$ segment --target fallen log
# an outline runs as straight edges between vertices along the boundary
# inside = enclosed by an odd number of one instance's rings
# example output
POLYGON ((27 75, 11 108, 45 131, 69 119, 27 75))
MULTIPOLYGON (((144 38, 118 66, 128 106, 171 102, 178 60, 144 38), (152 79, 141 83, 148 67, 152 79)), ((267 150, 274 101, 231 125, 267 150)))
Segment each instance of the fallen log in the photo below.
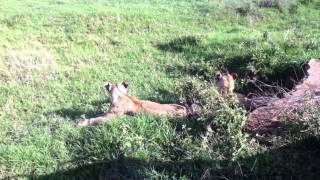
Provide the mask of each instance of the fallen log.
POLYGON ((320 106, 320 60, 313 59, 308 62, 309 67, 306 78, 302 82, 296 86, 292 92, 289 92, 289 95, 281 99, 273 99, 265 103, 264 106, 257 107, 252 113, 250 113, 248 118, 243 129, 248 133, 256 133, 261 134, 272 133, 275 129, 279 128, 287 121, 291 119, 296 119, 292 116, 301 109, 306 108, 312 108, 320 106))
POLYGON ((249 98, 244 95, 240 93, 235 93, 236 96, 239 104, 248 111, 252 111, 260 107, 267 106, 269 103, 279 99, 280 98, 274 97, 265 96, 253 97, 249 98))

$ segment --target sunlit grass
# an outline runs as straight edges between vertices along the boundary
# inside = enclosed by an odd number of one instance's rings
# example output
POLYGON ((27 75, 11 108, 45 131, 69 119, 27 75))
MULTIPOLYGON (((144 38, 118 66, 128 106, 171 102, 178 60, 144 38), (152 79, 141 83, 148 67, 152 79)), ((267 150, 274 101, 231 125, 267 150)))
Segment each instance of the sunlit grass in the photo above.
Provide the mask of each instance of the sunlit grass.
POLYGON ((204 85, 204 80, 212 81, 216 71, 222 66, 238 72, 242 79, 246 70, 252 70, 256 75, 271 77, 282 72, 282 68, 294 64, 305 63, 311 58, 320 57, 319 9, 316 1, 307 5, 298 4, 295 12, 289 12, 285 3, 283 11, 276 8, 260 8, 255 5, 247 9, 240 4, 231 7, 228 0, 224 2, 155 0, 151 1, 110 1, 47 0, 43 1, 1 1, 0 14, 0 178, 21 176, 38 177, 45 175, 52 177, 76 176, 81 171, 84 179, 111 175, 120 178, 174 178, 197 179, 208 171, 221 175, 244 176, 237 172, 237 167, 233 165, 235 159, 248 157, 264 150, 263 146, 254 148, 247 146, 239 125, 244 118, 244 113, 224 106, 208 107, 224 113, 213 117, 210 121, 222 123, 210 137, 222 139, 210 143, 204 137, 207 117, 180 121, 172 119, 142 115, 120 118, 102 125, 81 129, 75 126, 79 119, 94 116, 108 109, 110 102, 102 88, 104 81, 118 82, 124 80, 129 80, 129 94, 141 98, 167 103, 178 103, 181 98, 177 92, 177 84, 183 84, 185 79, 193 78, 196 84, 204 85), (263 38, 264 32, 268 32, 268 39, 263 38), (85 171, 77 166, 88 167, 85 171), (220 129, 227 128, 228 133, 220 129), (123 170, 118 170, 123 166, 127 167, 123 170))

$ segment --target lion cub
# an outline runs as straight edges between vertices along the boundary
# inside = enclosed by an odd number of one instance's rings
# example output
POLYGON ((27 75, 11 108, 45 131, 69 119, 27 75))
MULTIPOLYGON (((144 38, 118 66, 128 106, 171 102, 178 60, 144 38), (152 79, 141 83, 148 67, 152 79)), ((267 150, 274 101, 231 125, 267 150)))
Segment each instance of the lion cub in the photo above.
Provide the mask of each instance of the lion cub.
POLYGON ((144 100, 140 100, 135 98, 128 95, 128 81, 123 82, 118 84, 107 83, 105 86, 106 91, 109 93, 112 101, 112 105, 108 112, 105 113, 101 116, 94 118, 86 119, 80 122, 79 125, 82 126, 101 123, 109 119, 117 117, 124 115, 128 115, 137 113, 141 113, 157 115, 164 115, 174 117, 185 117, 188 115, 186 107, 180 105, 174 104, 162 104, 154 102, 144 100))
POLYGON ((217 78, 216 85, 218 91, 220 95, 224 98, 228 97, 229 94, 233 93, 235 86, 235 79, 237 78, 237 74, 233 73, 231 74, 228 72, 219 72, 219 74, 217 78))
POLYGON ((229 95, 233 93, 235 95, 236 101, 239 105, 247 110, 251 111, 258 107, 262 105, 260 101, 259 103, 259 98, 254 99, 252 98, 248 98, 243 94, 235 92, 233 92, 235 87, 235 80, 237 77, 238 76, 234 73, 231 74, 227 72, 222 72, 224 73, 219 73, 219 77, 217 78, 216 85, 217 89, 219 93, 223 98, 227 98, 229 95))

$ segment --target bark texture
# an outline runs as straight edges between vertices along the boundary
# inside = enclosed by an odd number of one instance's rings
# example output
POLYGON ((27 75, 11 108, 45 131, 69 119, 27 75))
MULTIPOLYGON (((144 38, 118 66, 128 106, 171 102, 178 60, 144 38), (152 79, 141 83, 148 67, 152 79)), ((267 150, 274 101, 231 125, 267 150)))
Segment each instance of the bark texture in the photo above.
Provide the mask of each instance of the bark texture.
MULTIPOLYGON (((311 107, 309 108, 320 107, 320 60, 316 59, 313 59, 308 62, 309 68, 307 72, 307 76, 299 83, 289 95, 281 99, 277 99, 271 98, 261 106, 252 111, 249 116, 246 122, 244 127, 244 131, 248 133, 256 133, 263 134, 270 133, 274 130, 281 127, 285 122, 283 121, 288 121, 291 119, 295 119, 295 117, 289 118, 301 109, 311 107)), ((254 102, 254 100, 246 100, 248 101, 254 102)))

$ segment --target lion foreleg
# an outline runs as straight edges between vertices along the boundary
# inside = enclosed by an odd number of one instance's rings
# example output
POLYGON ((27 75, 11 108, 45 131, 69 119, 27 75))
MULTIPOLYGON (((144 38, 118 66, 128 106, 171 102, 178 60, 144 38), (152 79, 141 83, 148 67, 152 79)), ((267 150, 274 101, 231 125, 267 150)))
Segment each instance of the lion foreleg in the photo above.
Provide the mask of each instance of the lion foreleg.
POLYGON ((108 120, 116 117, 120 115, 115 113, 109 112, 107 113, 106 113, 100 116, 92 118, 86 119, 80 122, 79 121, 79 126, 95 125, 98 124, 102 123, 108 120))

